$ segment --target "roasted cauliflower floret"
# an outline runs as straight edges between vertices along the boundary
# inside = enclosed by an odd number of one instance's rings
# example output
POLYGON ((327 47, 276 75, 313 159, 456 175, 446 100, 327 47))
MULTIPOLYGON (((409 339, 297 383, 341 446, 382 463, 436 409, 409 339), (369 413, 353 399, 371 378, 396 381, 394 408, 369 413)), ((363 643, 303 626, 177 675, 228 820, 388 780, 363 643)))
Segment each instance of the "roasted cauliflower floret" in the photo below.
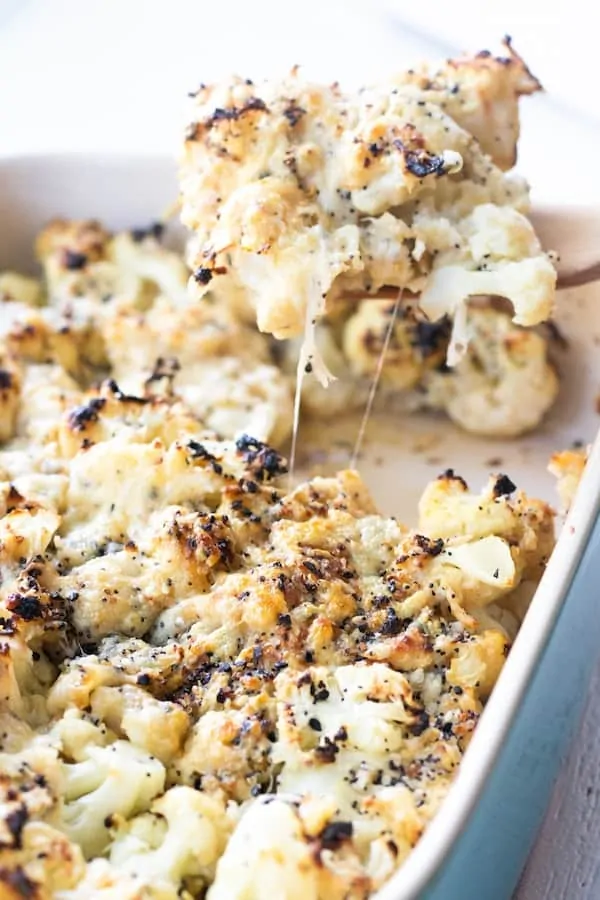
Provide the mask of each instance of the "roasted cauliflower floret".
POLYGON ((175 786, 152 804, 150 811, 122 824, 116 819, 114 829, 115 836, 110 851, 110 862, 121 872, 152 884, 166 884, 178 889, 183 885, 194 894, 213 879, 216 865, 225 848, 232 824, 228 819, 225 804, 220 800, 184 786, 175 786))
POLYGON ((505 37, 504 44, 506 56, 497 57, 485 50, 473 56, 449 60, 438 69, 423 65, 394 79, 394 83, 414 85, 431 102, 441 105, 459 125, 474 136, 484 150, 502 170, 510 169, 516 162, 519 122, 518 102, 520 97, 541 90, 541 85, 512 47, 510 39, 505 37))
MULTIPOLYGON (((541 251, 541 247, 531 225, 522 213, 508 206, 481 203, 457 225, 458 244, 438 248, 433 269, 420 296, 419 304, 430 319, 437 320, 447 313, 454 315, 455 328, 453 338, 456 343, 468 344, 468 335, 462 335, 455 325, 464 308, 463 301, 468 297, 486 295, 498 296, 510 300, 514 308, 514 323, 526 326, 533 326, 548 319, 554 308, 550 299, 554 293, 556 273, 552 263, 541 251)), ((450 345, 448 362, 455 364, 466 347, 450 345)), ((430 225, 429 220, 420 223, 421 241, 428 235, 430 225)), ((437 222, 433 231, 437 238, 437 222)))
POLYGON ((127 685, 117 687, 99 686, 93 693, 91 699, 92 714, 107 725, 111 731, 126 738, 135 746, 147 751, 166 765, 170 763, 181 751, 190 723, 189 719, 184 710, 177 704, 158 700, 139 687, 127 685))
POLYGON ((431 373, 424 380, 426 404, 444 409, 451 419, 467 431, 477 434, 504 437, 513 437, 531 430, 537 426, 555 401, 559 389, 558 377, 548 358, 548 343, 540 334, 514 326, 507 314, 496 310, 471 307, 468 314, 467 327, 470 337, 468 350, 456 367, 448 371, 431 373))
MULTIPOLYGON (((527 187, 495 166, 466 126, 481 134, 479 122, 469 110, 459 125, 435 90, 412 76, 399 77, 395 83, 344 95, 337 85, 328 88, 304 82, 295 69, 286 80, 258 84, 236 79, 197 91, 181 157, 182 219, 196 234, 189 253, 198 293, 210 293, 248 315, 253 310, 260 329, 283 339, 311 330, 311 321, 320 317, 342 292, 374 292, 384 286, 401 287, 420 295, 420 302, 432 320, 456 311, 469 295, 493 292, 511 299, 517 322, 533 325, 549 317, 554 302, 555 272, 522 212, 527 211, 527 187)), ((485 78, 469 90, 497 98, 494 117, 507 108, 503 137, 505 148, 511 148, 518 130, 515 98, 534 89, 515 60, 506 79, 484 84, 485 78)), ((308 360, 326 380, 313 347, 308 360)))
POLYGON ((44 363, 55 362, 67 373, 78 378, 87 378, 92 370, 105 362, 104 344, 101 336, 94 326, 93 316, 87 303, 83 302, 70 309, 57 309, 46 307, 35 308, 19 303, 6 304, 2 309, 2 320, 0 324, 0 340, 9 353, 16 358, 32 363, 44 363))
POLYGON ((419 527, 429 536, 453 542, 468 535, 468 540, 472 542, 492 535, 510 544, 512 556, 519 555, 525 577, 538 577, 549 557, 554 545, 554 517, 552 509, 545 502, 528 499, 505 474, 491 478, 487 487, 480 496, 469 494, 468 488, 463 479, 449 471, 425 488, 419 506, 419 527))
MULTIPOLYGON (((559 390, 558 376, 548 357, 548 339, 541 334, 515 325, 507 312, 491 299, 482 298, 470 303, 465 311, 464 333, 468 335, 468 348, 453 368, 446 365, 452 330, 452 321, 447 315, 432 323, 416 311, 413 300, 402 301, 392 324, 394 301, 365 298, 342 320, 324 322, 317 328, 316 341, 323 360, 338 380, 324 389, 312 375, 305 377, 302 387, 302 410, 309 415, 320 418, 343 414, 357 407, 364 408, 368 392, 378 371, 381 375, 375 407, 405 411, 428 409, 443 410, 455 423, 468 432, 490 436, 513 437, 534 429, 553 405, 559 390)), ((294 376, 298 357, 297 342, 291 342, 283 352, 283 369, 294 376)))
POLYGON ((53 900, 55 891, 73 886, 83 874, 84 864, 79 847, 71 842, 56 828, 42 820, 53 815, 59 800, 58 793, 60 782, 58 771, 59 764, 54 750, 39 739, 30 739, 23 753, 0 753, 0 889, 3 898, 22 898, 21 887, 28 886, 32 896, 53 900))
POLYGON ((77 384, 60 366, 53 364, 34 364, 26 366, 21 391, 21 401, 17 419, 17 428, 16 439, 13 445, 15 449, 26 449, 27 467, 19 475, 28 475, 32 472, 47 474, 57 474, 61 472, 60 452, 57 443, 63 416, 81 401, 82 393, 77 384))
POLYGON ((83 875, 85 868, 85 864, 79 847, 65 836, 62 832, 43 822, 35 821, 24 825, 21 835, 19 848, 12 850, 0 850, 0 889, 4 900, 21 900, 25 895, 41 900, 53 900, 75 886, 83 875))
POLYGON ((124 392, 114 379, 108 379, 97 389, 80 393, 75 404, 70 405, 60 419, 57 437, 60 453, 70 459, 80 450, 119 437, 127 437, 134 443, 151 443, 155 438, 170 444, 186 435, 197 436, 200 428, 198 420, 180 403, 164 397, 130 395, 124 392))
POLYGON ((193 728, 185 745, 181 757, 174 763, 174 775, 177 780, 189 784, 205 784, 209 790, 220 789, 236 800, 243 800, 251 796, 252 789, 260 791, 260 785, 269 782, 272 729, 269 710, 263 697, 259 695, 248 701, 245 709, 207 710, 199 719, 193 728))
POLYGON ((53 900, 189 900, 189 895, 170 885, 164 884, 149 883, 147 879, 126 875, 109 863, 105 858, 100 857, 95 859, 87 866, 84 878, 73 888, 56 894, 53 900))
POLYGON ((159 240, 163 229, 158 225, 145 231, 122 232, 113 236, 96 220, 56 220, 50 223, 39 235, 36 244, 37 255, 44 269, 50 304, 59 307, 67 301, 82 297, 98 303, 114 302, 117 307, 132 308, 145 308, 160 294, 165 294, 177 302, 186 301, 187 269, 178 254, 162 246, 159 240))
POLYGON ((239 323, 225 309, 192 303, 178 307, 163 301, 141 316, 126 314, 107 319, 104 331, 114 376, 125 391, 142 397, 155 394, 179 399, 205 427, 224 437, 235 437, 248 431, 258 438, 278 443, 285 439, 291 427, 292 411, 291 389, 287 381, 272 364, 265 340, 250 328, 239 323))
POLYGON ((243 434, 235 443, 191 439, 166 445, 157 438, 150 443, 137 443, 120 436, 80 450, 70 463, 70 482, 67 500, 69 508, 62 522, 59 556, 72 562, 97 555, 99 550, 118 550, 130 540, 137 544, 146 530, 153 514, 170 506, 230 514, 232 529, 249 524, 255 530, 261 518, 247 515, 248 506, 264 507, 268 491, 263 492, 260 485, 287 471, 284 459, 268 446, 243 434), (106 479, 106 471, 111 471, 111 480, 106 479))
POLYGON ((84 749, 84 758, 70 764, 64 764, 64 778, 63 789, 64 805, 59 826, 71 840, 79 844, 87 858, 102 854, 108 845, 110 837, 108 827, 112 816, 129 817, 147 809, 154 798, 163 792, 165 783, 165 769, 156 758, 136 748, 127 741, 120 740, 105 746, 90 745, 84 749))
POLYGON ((31 505, 27 508, 15 508, 7 512, 0 520, 0 562, 13 565, 35 556, 41 556, 46 550, 60 524, 60 516, 53 510, 31 505))
POLYGON ((181 602, 188 596, 207 590, 216 578, 233 564, 235 535, 228 523, 213 513, 197 513, 175 506, 151 516, 144 536, 136 544, 129 538, 123 546, 117 542, 103 554, 74 566, 69 573, 58 579, 56 585, 64 595, 72 597, 72 620, 82 640, 94 640, 118 632, 124 635, 143 635, 150 631, 160 613, 171 606, 176 599, 181 602))
POLYGON ((165 506, 190 501, 198 496, 209 496, 221 489, 222 478, 210 468, 195 462, 193 446, 176 443, 167 448, 158 438, 150 443, 133 443, 122 437, 116 437, 78 452, 71 462, 68 503, 69 509, 63 521, 65 546, 82 547, 88 556, 110 541, 123 545, 129 541, 137 541, 145 530, 151 515, 165 506), (106 479, 107 471, 111 471, 111 480, 106 479))
POLYGON ((147 632, 162 609, 170 604, 172 593, 169 576, 157 561, 142 554, 135 545, 131 545, 122 549, 85 561, 59 580, 58 585, 65 595, 72 597, 72 621, 82 641, 95 640, 116 632, 126 635, 141 635, 147 632))
MULTIPOLYGON (((232 350, 249 363, 269 361, 268 348, 264 338, 235 318, 228 310, 209 303, 199 305, 190 298, 185 306, 178 306, 165 298, 159 298, 145 314, 120 313, 107 319, 105 326, 110 360, 118 381, 123 373, 138 380, 142 386, 154 374, 153 384, 159 382, 159 373, 155 371, 157 359, 177 361, 171 375, 181 377, 181 371, 206 359, 214 360, 232 355, 232 350)), ((166 367, 161 377, 167 379, 166 367)))
POLYGON ((264 797, 252 804, 246 812, 228 844, 224 854, 218 862, 216 878, 208 894, 209 900, 238 900, 250 896, 259 900, 267 900, 275 891, 287 900, 318 900, 318 868, 314 859, 310 842, 305 834, 295 805, 277 797, 264 797), (286 846, 286 851, 283 855, 277 851, 277 846, 286 846))
POLYGON ((46 721, 44 694, 55 676, 53 668, 39 653, 30 649, 22 638, 14 632, 14 626, 10 620, 4 619, 0 630, 0 706, 34 726, 38 726, 46 721))
POLYGON ((290 900, 339 900, 345 897, 366 897, 370 889, 370 879, 365 874, 352 845, 352 823, 333 819, 331 809, 320 803, 318 809, 304 809, 300 799, 283 795, 260 798, 248 807, 236 829, 218 865, 216 878, 207 895, 210 900, 241 900, 248 897, 264 900, 275 895, 290 900), (284 855, 277 848, 283 845, 287 848, 284 855))
MULTIPOLYGON (((395 391, 402 391, 414 388, 429 370, 439 368, 445 361, 451 327, 449 319, 445 318, 438 323, 431 323, 415 317, 413 310, 409 307, 401 308, 394 324, 383 363, 382 376, 382 386, 391 388, 395 391)), ((365 299, 359 306, 357 310, 343 326, 343 350, 350 367, 354 374, 372 379, 376 373, 394 309, 394 302, 365 299)))

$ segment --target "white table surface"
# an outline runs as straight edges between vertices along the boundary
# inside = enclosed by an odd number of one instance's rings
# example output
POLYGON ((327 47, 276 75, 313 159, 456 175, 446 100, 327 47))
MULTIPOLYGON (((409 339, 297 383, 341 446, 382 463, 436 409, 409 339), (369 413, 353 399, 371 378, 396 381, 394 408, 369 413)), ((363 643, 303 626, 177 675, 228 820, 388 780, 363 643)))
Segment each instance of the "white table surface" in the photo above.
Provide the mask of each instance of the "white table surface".
MULTIPOLYGON (((452 4, 438 0, 420 6, 395 0, 376 2, 305 0, 296 5, 282 0, 69 0, 0 0, 0 151, 1 155, 72 150, 125 150, 170 153, 176 145, 184 117, 184 95, 199 82, 233 71, 257 77, 301 63, 311 76, 350 83, 372 79, 425 56, 496 47, 498 39, 507 31, 548 90, 548 96, 526 100, 520 165, 534 184, 534 198, 588 202, 600 197, 600 102, 596 99, 597 79, 589 76, 597 54, 595 29, 582 0, 547 5, 543 10, 524 0, 460 0, 452 4)), ((600 668, 592 689, 582 732, 574 743, 515 900, 598 900, 600 891, 600 668)))

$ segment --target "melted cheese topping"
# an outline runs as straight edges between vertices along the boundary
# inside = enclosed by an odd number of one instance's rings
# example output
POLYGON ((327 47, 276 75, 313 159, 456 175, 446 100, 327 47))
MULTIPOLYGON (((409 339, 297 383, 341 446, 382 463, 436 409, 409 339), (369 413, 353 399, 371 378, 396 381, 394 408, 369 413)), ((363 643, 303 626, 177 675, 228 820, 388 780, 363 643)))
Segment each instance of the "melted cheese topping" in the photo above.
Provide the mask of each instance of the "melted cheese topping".
MULTIPOLYGON (((0 476, 0 894, 14 897, 15 886, 45 900, 177 900, 264 897, 364 900, 387 881, 410 851, 444 798, 524 613, 523 593, 537 583, 553 544, 552 511, 498 475, 476 496, 451 472, 430 484, 423 498, 416 532, 378 514, 358 474, 350 470, 285 491, 286 460, 256 436, 236 433, 242 421, 264 422, 260 397, 230 417, 232 398, 218 395, 206 371, 246 362, 249 345, 264 353, 264 341, 224 311, 185 306, 176 265, 158 280, 160 247, 138 280, 112 259, 112 239, 96 225, 61 223, 40 236, 49 304, 32 308, 30 285, 9 281, 24 293, 7 302, 0 377, 4 410, 0 476), (228 441, 209 427, 219 418, 230 423, 228 441), (85 386, 111 366, 113 374, 99 386, 85 386), (178 291, 160 297, 173 275, 178 291), (239 339, 239 359, 227 356, 239 339), (207 392, 215 409, 200 406, 207 392)), ((255 371, 257 390, 269 371, 285 378, 264 359, 255 371)), ((118 245, 135 256, 135 240, 121 236, 118 245)))
POLYGON ((538 86, 513 52, 504 61, 485 57, 459 61, 426 77, 413 71, 386 84, 347 95, 338 88, 305 83, 296 70, 280 82, 253 83, 239 79, 200 89, 194 99, 181 162, 182 218, 194 233, 189 255, 198 293, 210 291, 245 315, 255 315, 260 329, 283 339, 304 333, 314 351, 313 319, 346 292, 374 292, 387 285, 421 295, 421 306, 433 321, 450 313, 456 328, 450 361, 459 358, 467 343, 462 305, 472 294, 496 294, 512 301, 516 323, 531 325, 547 319, 552 311, 556 275, 525 216, 529 196, 526 184, 494 163, 478 140, 484 141, 483 109, 475 116, 477 103, 485 106, 501 131, 501 166, 518 133, 517 99, 538 86), (313 290, 318 283, 322 299, 317 304, 313 290), (308 306, 311 329, 304 329, 308 306))

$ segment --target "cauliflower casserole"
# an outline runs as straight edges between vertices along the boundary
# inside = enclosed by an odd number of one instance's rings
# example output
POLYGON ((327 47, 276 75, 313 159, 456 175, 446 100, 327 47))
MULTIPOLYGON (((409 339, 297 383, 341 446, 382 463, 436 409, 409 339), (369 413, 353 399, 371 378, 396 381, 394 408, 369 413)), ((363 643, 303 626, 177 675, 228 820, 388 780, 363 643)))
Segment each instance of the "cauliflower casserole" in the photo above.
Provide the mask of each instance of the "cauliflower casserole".
POLYGON ((54 221, 37 238, 41 280, 6 272, 0 282, 0 898, 11 900, 365 900, 400 867, 443 801, 554 545, 553 511, 497 472, 477 494, 451 469, 425 487, 413 530, 378 513, 358 472, 347 470, 290 488, 281 449, 291 430, 296 344, 274 345, 269 335, 298 337, 317 283, 323 316, 302 364, 336 369, 340 379, 325 392, 308 380, 304 400, 310 413, 327 417, 364 397, 390 315, 390 299, 363 299, 383 285, 408 288, 385 370, 383 397, 402 395, 410 405, 442 409, 467 430, 510 436, 534 427, 550 405, 558 387, 544 334, 528 329, 551 313, 555 273, 525 217, 526 186, 503 173, 514 159, 517 97, 538 87, 518 57, 483 57, 451 63, 438 73, 408 72, 385 89, 351 98, 291 81, 260 90, 245 81, 198 92, 198 119, 188 135, 183 171, 184 217, 198 231, 189 255, 204 298, 189 293, 187 264, 161 242, 161 226, 112 234, 96 221, 54 221), (454 316, 466 324, 468 340, 454 369, 447 368, 454 316), (514 310, 487 296, 464 302, 472 294, 507 296, 514 310))

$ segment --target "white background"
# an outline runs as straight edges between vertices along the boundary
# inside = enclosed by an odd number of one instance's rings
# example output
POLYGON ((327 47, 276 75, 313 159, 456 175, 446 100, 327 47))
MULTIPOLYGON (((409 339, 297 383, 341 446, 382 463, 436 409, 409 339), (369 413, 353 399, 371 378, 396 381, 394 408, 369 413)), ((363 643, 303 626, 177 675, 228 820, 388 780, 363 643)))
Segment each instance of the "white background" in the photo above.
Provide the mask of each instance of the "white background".
MULTIPOLYGON (((600 201, 600 119, 598 39, 591 0, 547 0, 429 0, 425 3, 366 0, 300 0, 294 4, 282 0, 13 0, 0 0, 0 155, 71 150, 112 150, 170 154, 176 147, 184 120, 185 94, 197 84, 234 71, 253 79, 301 63, 310 76, 354 85, 407 66, 424 56, 445 56, 465 50, 495 49, 506 32, 548 90, 546 95, 524 100, 520 166, 534 185, 534 197, 576 203, 600 201)), ((537 847, 523 880, 517 900, 596 900, 600 895, 599 851, 600 735, 592 709, 559 784, 537 847)))

